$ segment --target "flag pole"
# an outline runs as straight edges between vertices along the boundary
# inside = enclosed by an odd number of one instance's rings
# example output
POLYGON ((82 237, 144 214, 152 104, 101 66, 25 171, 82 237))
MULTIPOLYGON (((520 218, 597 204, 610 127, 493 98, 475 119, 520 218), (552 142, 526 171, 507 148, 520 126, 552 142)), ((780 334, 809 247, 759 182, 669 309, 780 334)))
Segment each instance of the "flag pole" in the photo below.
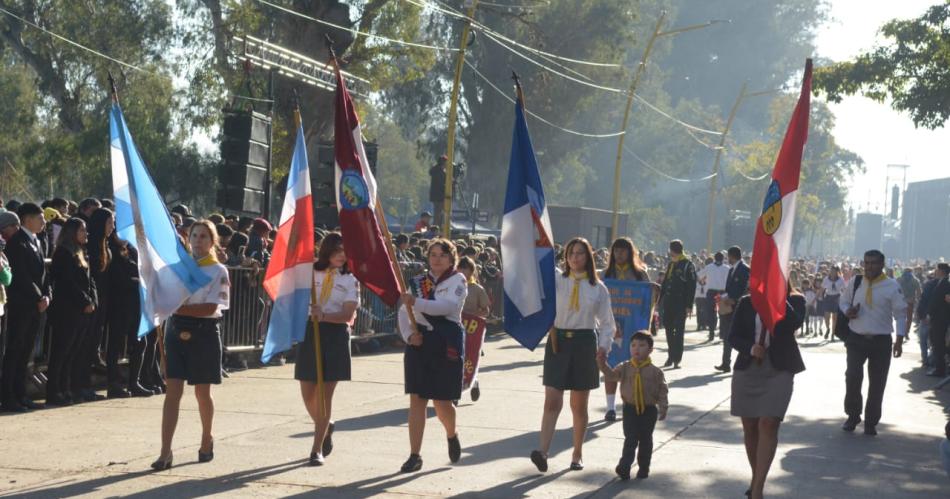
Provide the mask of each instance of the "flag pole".
MULTIPOLYGON (((321 416, 326 415, 325 392, 325 384, 323 370, 321 339, 319 323, 315 314, 311 313, 310 316, 313 332, 316 376, 317 376, 316 385, 319 402, 319 413, 321 416)), ((294 110, 293 114, 296 131, 299 133, 302 122, 299 106, 299 96, 296 87, 293 91, 294 97, 294 110)), ((312 311, 314 305, 318 304, 314 280, 311 275, 310 303, 312 311)))
MULTIPOLYGON (((164 346, 164 330, 163 323, 156 326, 156 345, 159 352, 160 364, 161 373, 163 377, 167 377, 167 361, 166 352, 164 346)), ((113 104, 118 104, 119 100, 115 80, 110 70, 107 73, 110 90, 110 94, 113 104)))
MULTIPOLYGON (((391 234, 388 227, 380 197, 377 191, 375 215, 378 224, 382 230, 388 255, 399 286, 401 293, 408 291, 405 279, 396 259, 395 250, 391 234)), ((331 57, 331 62, 338 76, 341 80, 339 63, 333 47, 334 42, 329 35, 325 35, 326 45, 331 57)), ((411 325, 413 334, 418 334, 418 328, 412 305, 406 303, 407 314, 411 325)))

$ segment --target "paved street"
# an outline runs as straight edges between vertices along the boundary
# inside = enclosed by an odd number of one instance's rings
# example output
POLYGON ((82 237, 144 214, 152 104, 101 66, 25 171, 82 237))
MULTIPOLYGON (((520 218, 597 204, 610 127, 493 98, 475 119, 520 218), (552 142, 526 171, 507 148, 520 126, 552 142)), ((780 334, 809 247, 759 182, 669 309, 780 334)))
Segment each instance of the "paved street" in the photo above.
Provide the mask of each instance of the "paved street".
MULTIPOLYGON (((0 418, 0 497, 294 497, 298 496, 343 497, 405 496, 462 497, 743 497, 749 477, 738 418, 729 416, 730 376, 712 374, 721 352, 719 343, 705 344, 706 333, 688 333, 683 368, 666 372, 671 388, 669 418, 657 425, 652 473, 648 480, 619 482, 612 473, 622 446, 622 423, 603 423, 604 398, 601 390, 591 396, 591 423, 585 450, 586 471, 570 472, 570 412, 562 412, 547 474, 539 474, 527 458, 537 444, 543 396, 541 377, 542 349, 529 353, 504 334, 488 341, 481 372, 482 397, 476 404, 465 398, 458 412, 463 458, 455 467, 448 462, 444 432, 432 413, 423 447, 423 471, 406 476, 396 472, 408 454, 407 401, 402 385, 402 353, 396 352, 354 357, 354 381, 340 385, 334 409, 337 426, 334 451, 322 469, 304 466, 311 444, 312 427, 302 405, 291 365, 239 372, 215 389, 215 461, 198 465, 199 424, 196 403, 187 391, 174 447, 175 465, 169 472, 146 472, 158 453, 161 398, 114 400, 0 418)), ((765 492, 768 497, 950 498, 950 480, 941 469, 937 448, 947 419, 944 408, 950 405, 950 387, 938 393, 929 389, 936 381, 921 374, 915 336, 905 355, 893 363, 878 437, 841 432, 845 364, 843 346, 809 340, 802 345, 808 371, 798 376, 789 414, 781 429, 779 448, 765 492)), ((662 331, 653 357, 659 364, 666 358, 662 331)))

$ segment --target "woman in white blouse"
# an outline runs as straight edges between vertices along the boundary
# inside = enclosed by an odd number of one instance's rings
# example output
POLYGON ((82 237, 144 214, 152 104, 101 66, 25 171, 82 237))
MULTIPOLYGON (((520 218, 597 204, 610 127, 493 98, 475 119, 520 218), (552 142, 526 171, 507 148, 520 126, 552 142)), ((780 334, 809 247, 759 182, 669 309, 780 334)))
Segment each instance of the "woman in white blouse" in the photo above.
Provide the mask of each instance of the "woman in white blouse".
POLYGON ((311 317, 317 317, 320 334, 320 367, 323 376, 324 386, 322 406, 317 391, 317 367, 313 328, 308 324, 304 341, 298 348, 298 354, 295 366, 295 378, 299 381, 304 404, 315 425, 314 439, 309 461, 310 466, 320 466, 333 449, 332 436, 334 425, 331 420, 332 400, 337 382, 351 380, 350 327, 354 323, 359 305, 359 284, 354 275, 348 271, 341 233, 331 232, 323 238, 314 267, 314 288, 317 293, 317 302, 310 308, 311 317))
POLYGON ((230 283, 227 268, 218 262, 214 249, 218 242, 218 235, 214 224, 206 220, 199 220, 190 227, 189 239, 192 255, 203 272, 211 278, 210 282, 191 295, 166 323, 164 336, 166 392, 163 409, 160 458, 150 465, 154 470, 165 470, 172 466, 171 444, 177 424, 180 404, 185 382, 194 385, 202 428, 201 443, 198 452, 198 462, 210 462, 214 458, 212 430, 214 407, 211 391, 211 384, 221 384, 222 352, 219 325, 223 310, 229 308, 229 291, 230 283))
POLYGON ((564 390, 571 390, 570 403, 573 419, 573 451, 570 469, 583 470, 582 449, 588 421, 588 403, 590 390, 599 388, 599 375, 596 358, 608 352, 616 330, 608 290, 595 272, 592 247, 586 239, 576 237, 567 243, 564 252, 565 268, 556 277, 556 314, 554 328, 549 334, 545 350, 543 377, 545 388, 545 401, 540 438, 541 448, 531 453, 531 460, 541 472, 547 471, 547 459, 557 420, 563 405, 564 390))
POLYGON ((411 292, 403 294, 400 300, 399 321, 401 333, 407 344, 404 358, 405 390, 410 396, 409 418, 410 456, 401 469, 403 473, 418 471, 423 466, 420 454, 424 431, 428 401, 432 400, 438 417, 447 432, 449 460, 454 463, 460 459, 461 449, 456 428, 456 414, 452 401, 461 398, 464 358, 464 331, 461 325, 461 314, 468 288, 465 276, 456 270, 458 258, 455 245, 446 239, 433 239, 427 248, 428 272, 413 279, 410 283, 411 292), (415 325, 410 320, 406 306, 412 306, 415 325))

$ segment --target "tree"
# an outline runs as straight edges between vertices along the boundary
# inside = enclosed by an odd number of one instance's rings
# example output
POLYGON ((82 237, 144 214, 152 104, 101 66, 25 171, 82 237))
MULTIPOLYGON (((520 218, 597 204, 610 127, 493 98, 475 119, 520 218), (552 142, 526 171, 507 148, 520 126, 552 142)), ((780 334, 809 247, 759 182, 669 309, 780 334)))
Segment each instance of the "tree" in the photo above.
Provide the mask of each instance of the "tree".
POLYGON ((831 102, 840 102, 844 96, 860 93, 880 103, 891 98, 893 109, 909 112, 916 126, 934 129, 941 127, 950 116, 950 74, 947 70, 950 59, 950 2, 931 6, 921 17, 908 20, 891 20, 879 30, 889 43, 872 49, 859 55, 855 59, 816 69, 815 76, 815 93, 824 93, 831 102))

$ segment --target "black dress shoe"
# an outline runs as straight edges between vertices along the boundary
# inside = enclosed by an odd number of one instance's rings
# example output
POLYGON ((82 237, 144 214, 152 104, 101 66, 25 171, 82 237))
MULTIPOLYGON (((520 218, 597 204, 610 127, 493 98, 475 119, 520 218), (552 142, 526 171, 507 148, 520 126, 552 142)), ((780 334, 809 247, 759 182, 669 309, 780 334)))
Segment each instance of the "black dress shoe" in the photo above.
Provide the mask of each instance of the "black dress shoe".
POLYGON ((864 430, 864 434, 866 435, 873 436, 877 435, 876 427, 875 425, 865 424, 864 430))
POLYGON ((456 463, 460 460, 461 454, 461 448, 460 443, 458 437, 458 433, 456 435, 448 439, 448 454, 451 462, 456 463))
POLYGON ((620 479, 625 481, 631 479, 630 471, 630 467, 628 466, 625 467, 622 463, 615 466, 615 472, 620 479))
POLYGON ((0 409, 5 412, 19 413, 23 413, 28 412, 28 409, 24 406, 16 402, 7 402, 0 405, 0 409))
POLYGON ((668 359, 663 365, 663 367, 669 367, 673 365, 673 363, 672 361, 668 359))
POLYGON ((680 368, 680 364, 677 362, 673 364, 673 368, 675 369, 679 369, 680 368))
POLYGON ((161 471, 170 469, 172 466, 172 460, 173 458, 171 453, 167 458, 160 458, 151 464, 151 468, 156 471, 161 471))
POLYGON ((714 366, 714 369, 720 372, 727 373, 731 372, 731 368, 727 365, 716 365, 718 366, 714 366))
POLYGON ((61 407, 70 406, 73 404, 72 399, 68 398, 61 394, 54 394, 46 397, 46 406, 57 406, 61 407))
POLYGON ((416 472, 421 470, 423 462, 420 455, 416 454, 411 454, 405 463, 401 467, 400 471, 403 473, 407 473, 416 472))
POLYGON ((198 463, 206 463, 212 461, 214 458, 213 443, 213 439, 210 446, 210 450, 206 453, 201 452, 200 447, 198 453, 198 463))
POLYGON ((846 421, 842 426, 842 430, 848 432, 853 432, 861 421, 860 417, 849 417, 846 421))
POLYGON ((88 402, 104 400, 105 396, 101 395, 90 389, 86 390, 83 390, 81 395, 84 401, 88 402))
POLYGON ((330 422, 328 428, 327 433, 322 444, 321 453, 323 457, 329 456, 332 451, 334 447, 332 439, 332 435, 335 429, 335 424, 332 422, 330 422))
POLYGON ((616 421, 617 417, 616 412, 615 410, 608 410, 605 415, 605 421, 612 422, 616 421))
POLYGON ((534 450, 531 454, 530 458, 540 472, 546 472, 548 469, 547 457, 543 455, 540 451, 534 450))
POLYGON ((573 471, 579 471, 584 469, 584 465, 582 461, 579 461, 575 462, 571 462, 569 469, 573 471))
POLYGON ((325 457, 321 454, 313 451, 310 455, 308 463, 309 466, 323 466, 325 463, 325 457))
POLYGON ((137 383, 128 388, 128 393, 133 397, 149 397, 155 394, 153 391, 148 389, 137 383))
POLYGON ((45 405, 36 403, 29 399, 25 399, 20 402, 20 404, 30 410, 34 410, 43 409, 45 405))
POLYGON ((648 478, 649 474, 649 468, 640 467, 637 472, 636 477, 638 479, 644 479, 648 478))
POLYGON ((107 396, 109 399, 118 398, 128 398, 132 396, 130 392, 124 388, 118 387, 108 388, 107 396))

